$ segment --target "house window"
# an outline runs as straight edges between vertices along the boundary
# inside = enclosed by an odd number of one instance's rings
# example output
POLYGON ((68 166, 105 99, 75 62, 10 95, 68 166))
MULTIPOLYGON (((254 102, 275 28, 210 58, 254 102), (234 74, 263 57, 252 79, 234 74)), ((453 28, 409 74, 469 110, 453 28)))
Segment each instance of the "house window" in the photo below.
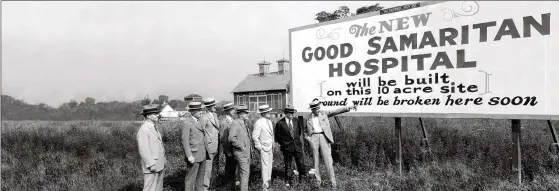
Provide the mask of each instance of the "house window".
POLYGON ((282 94, 280 94, 282 93, 278 94, 278 105, 279 103, 278 108, 279 108, 283 109, 283 105, 282 94))
POLYGON ((271 97, 272 95, 272 100, 271 98, 272 103, 272 107, 279 110, 280 109, 279 106, 278 102, 279 104, 278 95, 276 94, 272 94, 271 97))
POLYGON ((258 106, 265 105, 267 104, 267 96, 265 95, 261 96, 258 96, 258 106))
POLYGON ((246 101, 245 98, 247 96, 242 95, 244 96, 237 96, 237 105, 246 105, 246 101))
POLYGON ((266 95, 259 95, 257 96, 249 96, 249 110, 252 111, 257 111, 259 106, 267 104, 267 100, 266 95))

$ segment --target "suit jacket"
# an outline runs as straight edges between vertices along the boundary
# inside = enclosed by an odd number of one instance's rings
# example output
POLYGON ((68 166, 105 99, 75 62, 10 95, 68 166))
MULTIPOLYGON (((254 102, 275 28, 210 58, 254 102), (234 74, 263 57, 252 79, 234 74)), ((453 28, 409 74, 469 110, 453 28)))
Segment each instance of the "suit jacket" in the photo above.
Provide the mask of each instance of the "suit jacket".
POLYGON ((271 121, 263 117, 262 117, 255 122, 254 127, 252 134, 252 138, 254 142, 256 148, 261 148, 266 152, 272 151, 272 147, 274 142, 274 129, 273 125, 271 121))
POLYGON ((226 116, 220 121, 220 142, 222 145, 223 149, 223 153, 227 156, 232 156, 232 149, 231 144, 228 139, 229 138, 229 134, 230 128, 234 120, 233 117, 230 121, 226 116))
POLYGON ((219 122, 217 118, 217 114, 212 112, 213 116, 212 118, 209 113, 205 113, 200 119, 200 123, 205 132, 206 136, 207 145, 207 149, 210 158, 214 158, 213 157, 217 152, 219 144, 219 134, 220 130, 219 126, 219 122))
POLYGON ((298 152, 302 152, 302 141, 303 131, 307 131, 305 122, 302 127, 300 127, 299 122, 297 118, 292 118, 293 134, 287 123, 288 119, 284 117, 276 123, 275 130, 275 140, 279 143, 281 151, 298 152))
POLYGON ((154 124, 151 122, 145 121, 139 129, 136 135, 138 144, 139 151, 141 158, 142 173, 151 173, 149 167, 154 165, 157 172, 163 170, 166 162, 165 151, 160 133, 156 130, 154 124))
POLYGON ((200 123, 196 121, 193 117, 189 117, 183 121, 182 138, 182 142, 184 151, 187 158, 191 156, 195 158, 195 162, 201 162, 206 160, 207 152, 206 138, 204 129, 201 127, 200 123))
POLYGON ((251 157, 252 145, 252 140, 250 135, 250 131, 247 125, 241 118, 233 120, 233 121, 229 130, 228 140, 231 144, 232 151, 233 155, 239 158, 249 158, 251 157))
MULTIPOLYGON (((319 123, 321 128, 322 128, 325 135, 325 136, 330 143, 334 143, 334 141, 328 118, 336 115, 350 111, 349 108, 345 107, 343 108, 338 109, 331 111, 319 111, 318 118, 319 123)), ((313 114, 311 113, 306 120, 307 122, 307 131, 311 136, 314 132, 314 129, 312 120, 313 114)))

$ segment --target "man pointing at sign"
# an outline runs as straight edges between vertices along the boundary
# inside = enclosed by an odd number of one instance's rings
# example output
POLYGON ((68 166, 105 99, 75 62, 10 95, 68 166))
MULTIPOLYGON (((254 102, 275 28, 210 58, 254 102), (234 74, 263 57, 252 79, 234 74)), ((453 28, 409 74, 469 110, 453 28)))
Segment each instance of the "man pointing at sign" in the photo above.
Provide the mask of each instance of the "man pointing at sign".
POLYGON ((320 103, 317 98, 311 103, 309 104, 312 112, 307 119, 307 132, 310 133, 310 138, 312 145, 314 164, 315 176, 319 185, 322 182, 319 170, 319 149, 322 154, 326 169, 330 177, 330 180, 334 189, 337 185, 333 167, 333 161, 331 155, 331 144, 334 143, 333 137, 328 118, 333 116, 347 112, 352 109, 356 109, 356 105, 342 108, 332 111, 320 111, 320 103))

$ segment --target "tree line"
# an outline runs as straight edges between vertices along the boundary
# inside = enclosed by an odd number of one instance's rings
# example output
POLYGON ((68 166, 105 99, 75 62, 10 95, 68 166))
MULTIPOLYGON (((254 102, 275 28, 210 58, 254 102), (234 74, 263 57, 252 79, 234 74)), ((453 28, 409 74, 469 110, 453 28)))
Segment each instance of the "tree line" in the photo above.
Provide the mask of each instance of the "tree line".
MULTIPOLYGON (((101 102, 95 102, 94 98, 89 97, 82 101, 71 100, 62 104, 56 108, 43 103, 37 104, 30 104, 8 95, 1 95, 1 111, 2 120, 47 120, 58 121, 81 120, 98 120, 117 121, 142 120, 141 111, 143 105, 150 104, 158 104, 161 108, 165 102, 175 110, 185 111, 189 101, 173 99, 170 101, 168 96, 162 95, 154 99, 147 97, 143 99, 130 102, 119 101, 101 102)), ((222 104, 226 103, 226 101, 222 101, 217 104, 219 109, 222 104)))

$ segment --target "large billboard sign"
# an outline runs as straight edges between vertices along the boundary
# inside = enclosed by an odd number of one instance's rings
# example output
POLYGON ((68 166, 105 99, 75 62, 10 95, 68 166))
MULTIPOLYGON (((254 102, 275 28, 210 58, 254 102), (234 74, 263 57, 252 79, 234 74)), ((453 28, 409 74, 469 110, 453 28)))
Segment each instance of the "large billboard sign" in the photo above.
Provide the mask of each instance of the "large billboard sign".
POLYGON ((547 1, 534 2, 524 1, 499 2, 495 1, 464 2, 448 1, 444 2, 423 2, 338 20, 290 29, 291 85, 291 104, 300 112, 309 112, 309 103, 316 98, 321 99, 324 109, 335 109, 343 106, 358 105, 358 111, 351 111, 349 115, 408 117, 444 117, 463 118, 475 117, 527 119, 558 119, 559 112, 559 2, 547 1))

